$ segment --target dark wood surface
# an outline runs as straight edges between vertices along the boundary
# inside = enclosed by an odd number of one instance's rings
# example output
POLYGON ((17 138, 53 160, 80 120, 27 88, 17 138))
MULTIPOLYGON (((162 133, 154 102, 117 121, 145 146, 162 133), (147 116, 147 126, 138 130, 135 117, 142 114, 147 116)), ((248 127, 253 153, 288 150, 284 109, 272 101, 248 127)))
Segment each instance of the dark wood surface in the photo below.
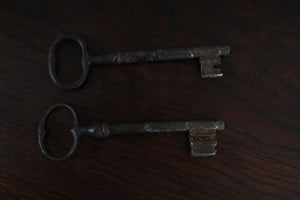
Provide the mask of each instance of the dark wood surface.
MULTIPOLYGON (((0 199, 192 199, 300 199, 300 108, 300 78, 299 1, 137 1, 94 1, 25 1, 1 3, 0 14, 0 87, 1 91, 0 118, 0 199), (82 126, 94 121, 118 122, 213 119, 226 121, 226 129, 218 134, 218 154, 209 158, 190 157, 187 134, 179 133, 170 133, 139 136, 134 135, 95 140, 88 138, 82 138, 74 156, 66 161, 57 162, 46 159, 40 151, 37 140, 37 131, 39 120, 46 109, 56 103, 68 103, 76 109, 82 126), (231 55, 222 58, 223 79, 200 79, 199 66, 197 60, 115 66, 94 66, 86 84, 78 90, 70 91, 60 90, 49 78, 47 62, 48 50, 54 39, 64 33, 72 33, 83 37, 91 56, 114 52, 179 47, 193 47, 205 45, 231 45, 231 55)), ((47 141, 54 153, 65 151, 72 141, 68 131, 71 124, 70 114, 66 111, 52 115, 48 125, 52 134, 47 141)), ((62 67, 59 73, 67 79, 75 79, 80 72, 80 48, 71 42, 60 47, 58 52, 62 67)))

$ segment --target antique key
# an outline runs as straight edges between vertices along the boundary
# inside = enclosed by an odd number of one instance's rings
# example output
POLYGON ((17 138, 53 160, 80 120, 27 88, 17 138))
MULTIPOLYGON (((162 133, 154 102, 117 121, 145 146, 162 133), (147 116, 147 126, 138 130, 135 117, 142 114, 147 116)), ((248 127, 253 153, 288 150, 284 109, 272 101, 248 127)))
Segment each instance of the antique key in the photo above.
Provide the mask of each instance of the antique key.
POLYGON ((167 132, 189 132, 189 136, 192 156, 211 156, 216 154, 216 147, 217 143, 216 138, 216 130, 223 130, 225 125, 223 121, 180 121, 158 122, 130 123, 111 124, 103 123, 95 123, 91 126, 79 127, 78 124, 78 119, 76 114, 73 108, 68 105, 64 104, 56 104, 48 109, 44 115, 41 119, 39 126, 38 135, 38 139, 40 147, 44 155, 48 158, 54 160, 62 160, 66 159, 71 156, 74 152, 78 142, 79 136, 89 136, 93 137, 98 138, 104 137, 105 138, 111 135, 118 135, 136 133, 144 133, 167 132), (65 108, 71 111, 73 118, 73 128, 70 130, 73 136, 74 141, 72 146, 68 153, 61 157, 57 157, 50 155, 45 146, 44 141, 47 132, 46 127, 47 119, 50 113, 60 108, 65 108))
POLYGON ((214 78, 223 76, 221 69, 214 68, 215 65, 219 65, 221 62, 220 55, 229 55, 230 51, 230 46, 218 46, 198 47, 194 48, 172 49, 164 49, 149 51, 123 52, 100 56, 90 56, 87 52, 86 46, 83 40, 77 36, 73 35, 61 35, 51 46, 49 52, 48 62, 49 70, 50 75, 55 84, 65 89, 73 89, 77 88, 83 84, 86 80, 88 75, 90 66, 93 64, 120 64, 137 63, 146 62, 169 61, 175 60, 194 59, 199 59, 201 68, 201 78, 214 78), (76 81, 72 83, 65 83, 60 80, 57 74, 56 60, 55 51, 59 43, 66 40, 72 40, 76 42, 80 45, 82 52, 82 74, 80 78, 76 81))

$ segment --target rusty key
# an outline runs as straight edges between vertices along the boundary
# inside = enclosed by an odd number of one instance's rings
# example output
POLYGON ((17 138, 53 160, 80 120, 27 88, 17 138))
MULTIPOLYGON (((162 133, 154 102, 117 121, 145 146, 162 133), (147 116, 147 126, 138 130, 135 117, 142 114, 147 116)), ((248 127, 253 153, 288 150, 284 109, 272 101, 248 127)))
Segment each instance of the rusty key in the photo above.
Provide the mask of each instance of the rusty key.
POLYGON ((70 157, 74 152, 78 142, 80 136, 90 136, 96 138, 105 138, 111 135, 119 135, 137 133, 147 133, 170 132, 189 132, 190 145, 191 149, 191 156, 211 156, 216 154, 216 148, 217 144, 216 135, 216 130, 223 130, 225 125, 223 121, 180 121, 158 122, 130 123, 111 124, 103 123, 95 123, 91 126, 79 127, 78 124, 78 119, 76 113, 73 108, 68 105, 64 104, 56 104, 48 109, 40 121, 38 133, 38 141, 41 149, 44 155, 48 158, 52 160, 64 160, 70 157), (72 146, 68 153, 61 157, 57 157, 50 155, 45 146, 44 142, 46 135, 47 131, 46 126, 48 116, 55 110, 60 108, 65 108, 71 111, 73 118, 73 128, 70 130, 73 136, 74 141, 72 146))
POLYGON ((201 73, 201 78, 213 78, 222 77, 223 75, 220 69, 214 67, 215 65, 219 65, 221 62, 220 55, 229 55, 230 51, 230 46, 217 46, 197 47, 193 48, 171 49, 162 49, 150 51, 121 52, 107 55, 99 56, 90 56, 87 52, 86 46, 83 40, 77 36, 73 35, 63 35, 56 39, 51 46, 49 52, 48 61, 49 71, 51 78, 56 85, 65 89, 73 89, 77 88, 83 84, 86 80, 88 75, 90 66, 94 64, 120 64, 137 63, 146 62, 169 61, 175 60, 196 59, 200 59, 201 73), (57 74, 56 58, 55 51, 59 43, 67 40, 72 40, 76 42, 80 45, 82 52, 82 74, 79 79, 72 83, 65 83, 61 81, 57 74))

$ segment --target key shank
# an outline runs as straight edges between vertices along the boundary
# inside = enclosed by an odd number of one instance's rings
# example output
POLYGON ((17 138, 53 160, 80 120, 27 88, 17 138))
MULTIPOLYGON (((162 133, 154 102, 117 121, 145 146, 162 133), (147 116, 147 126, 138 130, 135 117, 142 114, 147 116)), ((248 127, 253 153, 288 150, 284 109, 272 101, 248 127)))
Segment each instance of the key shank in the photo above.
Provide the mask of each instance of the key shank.
POLYGON ((110 135, 137 134, 153 133, 176 132, 189 132, 189 138, 191 149, 191 156, 208 156, 215 155, 217 150, 216 130, 223 130, 225 125, 223 121, 172 121, 170 122, 155 122, 133 123, 129 123, 115 124, 109 125, 105 123, 97 123, 91 126, 80 128, 80 135, 87 135, 99 138, 103 137, 107 137, 110 135))
POLYGON ((78 129, 79 135, 85 135, 94 137, 99 138, 103 137, 107 137, 111 135, 136 134, 143 133, 152 133, 175 132, 185 132, 187 131, 194 132, 198 130, 224 130, 224 123, 221 121, 170 121, 168 122, 153 122, 131 123, 122 123, 114 124, 100 123, 96 123, 91 126, 82 127, 78 129))
POLYGON ((222 46, 212 46, 210 47, 184 48, 178 49, 164 49, 149 51, 122 52, 101 56, 93 56, 89 57, 89 64, 119 64, 140 63, 148 62, 169 61, 182 60, 199 58, 203 56, 216 55, 228 55, 230 50, 228 46, 220 47, 222 46))

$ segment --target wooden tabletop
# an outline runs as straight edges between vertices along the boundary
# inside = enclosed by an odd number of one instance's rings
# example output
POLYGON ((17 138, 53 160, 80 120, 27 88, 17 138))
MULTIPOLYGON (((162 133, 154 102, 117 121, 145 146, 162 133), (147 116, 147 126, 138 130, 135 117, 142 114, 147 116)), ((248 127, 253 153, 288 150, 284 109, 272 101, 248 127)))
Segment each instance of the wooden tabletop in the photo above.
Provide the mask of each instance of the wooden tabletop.
MULTIPOLYGON (((0 6, 0 92, 0 123, 1 127, 0 142, 0 199, 73 199, 238 199, 300 199, 300 78, 299 1, 160 1, 119 0, 115 1, 30 1, 10 1, 0 6), (189 120, 223 120, 226 125, 225 130, 218 132, 218 151, 215 157, 191 157, 187 133, 165 133, 147 134, 143 136, 131 135, 101 139, 81 138, 74 155, 65 161, 49 161, 42 153, 38 145, 37 134, 39 121, 45 111, 55 103, 68 103, 78 112, 80 125, 87 125, 95 121, 118 122, 189 120), (213 79, 201 79, 198 60, 122 65, 93 65, 86 83, 77 90, 62 90, 53 83, 48 74, 48 54, 50 45, 60 34, 74 33, 84 39, 89 55, 103 55, 107 53, 167 48, 180 48, 215 45, 230 45, 231 54, 222 58, 221 68, 225 77, 213 79)), ((70 113, 64 110, 50 116, 48 126, 50 134, 46 141, 52 153, 58 155, 65 153, 73 141, 69 130, 73 124, 70 113)), ((81 55, 79 46, 69 41, 58 49, 59 75, 67 80, 76 80, 81 73, 80 61, 81 55)))

